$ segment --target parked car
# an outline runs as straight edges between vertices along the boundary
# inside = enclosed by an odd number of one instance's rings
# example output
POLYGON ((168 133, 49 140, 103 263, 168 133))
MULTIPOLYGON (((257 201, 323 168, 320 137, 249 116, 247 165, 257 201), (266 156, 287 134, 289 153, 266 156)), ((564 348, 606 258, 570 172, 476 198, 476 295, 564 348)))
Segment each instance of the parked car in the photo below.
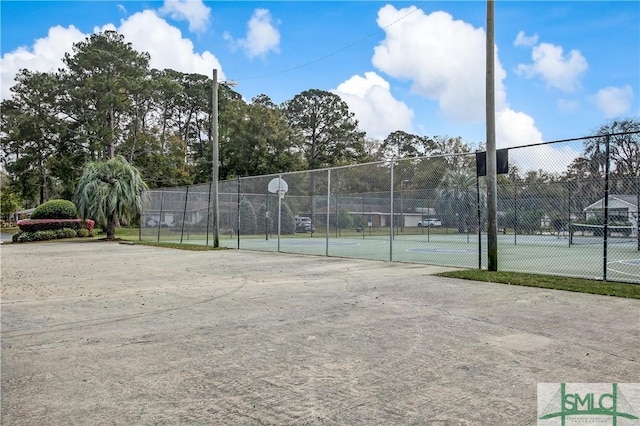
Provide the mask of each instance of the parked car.
POLYGON ((302 233, 304 232, 308 232, 312 233, 316 231, 316 229, 313 225, 310 217, 296 217, 296 232, 302 233))
POLYGON ((419 227, 438 227, 442 226, 442 224, 440 220, 436 218, 423 218, 423 220, 416 225, 419 227))

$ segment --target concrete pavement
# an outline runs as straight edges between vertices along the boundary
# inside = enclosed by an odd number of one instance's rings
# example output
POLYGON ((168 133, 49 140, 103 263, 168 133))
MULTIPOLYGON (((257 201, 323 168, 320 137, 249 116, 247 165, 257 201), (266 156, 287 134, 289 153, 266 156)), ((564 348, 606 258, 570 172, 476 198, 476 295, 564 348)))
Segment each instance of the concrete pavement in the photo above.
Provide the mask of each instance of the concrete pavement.
POLYGON ((2 425, 238 425, 391 425, 536 425, 536 387, 539 382, 639 382, 640 301, 635 300, 443 278, 431 274, 447 269, 420 265, 231 250, 196 252, 102 242, 55 242, 1 245, 2 425))

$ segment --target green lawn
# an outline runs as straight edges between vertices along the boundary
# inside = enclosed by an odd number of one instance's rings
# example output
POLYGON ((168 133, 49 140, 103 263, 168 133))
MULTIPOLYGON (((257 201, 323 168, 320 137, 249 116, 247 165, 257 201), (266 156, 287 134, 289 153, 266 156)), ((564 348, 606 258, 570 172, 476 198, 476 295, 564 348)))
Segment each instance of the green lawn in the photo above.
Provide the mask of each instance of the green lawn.
POLYGON ((476 270, 464 270, 448 272, 438 274, 439 276, 479 281, 499 283, 511 285, 527 286, 594 294, 640 299, 640 285, 625 283, 607 281, 603 281, 547 275, 496 271, 496 272, 474 269, 476 270))

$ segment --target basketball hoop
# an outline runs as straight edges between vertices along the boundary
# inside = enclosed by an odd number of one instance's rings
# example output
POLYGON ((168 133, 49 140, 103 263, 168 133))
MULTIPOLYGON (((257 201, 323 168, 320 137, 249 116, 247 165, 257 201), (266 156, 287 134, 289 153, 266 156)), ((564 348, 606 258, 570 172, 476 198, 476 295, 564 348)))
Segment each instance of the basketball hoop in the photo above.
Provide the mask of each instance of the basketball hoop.
POLYGON ((269 192, 278 194, 280 199, 284 198, 284 194, 288 191, 288 186, 287 182, 282 179, 278 177, 271 180, 268 185, 268 190, 269 192))

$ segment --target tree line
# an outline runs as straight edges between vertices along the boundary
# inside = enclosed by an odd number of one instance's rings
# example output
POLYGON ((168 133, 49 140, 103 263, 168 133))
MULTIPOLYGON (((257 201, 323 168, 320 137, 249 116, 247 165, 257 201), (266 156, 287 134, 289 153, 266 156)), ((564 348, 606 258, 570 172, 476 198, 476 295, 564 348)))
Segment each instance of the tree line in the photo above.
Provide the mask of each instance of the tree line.
MULTIPOLYGON (((85 164, 121 156, 137 168, 150 188, 197 184, 211 181, 212 159, 211 126, 212 79, 203 75, 150 68, 150 54, 136 51, 122 35, 112 30, 88 36, 63 57, 64 67, 55 72, 34 72, 24 69, 18 73, 11 97, 1 102, 1 113, 2 215, 19 209, 33 207, 53 198, 72 199, 85 164)), ((317 89, 306 90, 277 106, 265 93, 247 102, 236 91, 220 83, 218 100, 220 179, 306 170, 376 161, 387 158, 402 158, 444 154, 469 153, 478 148, 458 137, 437 136, 427 137, 396 130, 383 140, 370 139, 358 126, 358 122, 346 104, 337 94, 317 89)), ((637 134, 618 138, 613 141, 614 172, 628 177, 640 174, 637 134)), ((585 145, 584 155, 575 161, 561 178, 568 179, 602 174, 602 140, 590 140, 585 145)), ((610 122, 598 129, 600 133, 640 130, 640 124, 636 119, 610 122)), ((537 180, 549 178, 542 173, 533 172, 537 180)), ((534 178, 520 173, 522 180, 534 178)), ((457 165, 465 169, 471 163, 457 165)))

